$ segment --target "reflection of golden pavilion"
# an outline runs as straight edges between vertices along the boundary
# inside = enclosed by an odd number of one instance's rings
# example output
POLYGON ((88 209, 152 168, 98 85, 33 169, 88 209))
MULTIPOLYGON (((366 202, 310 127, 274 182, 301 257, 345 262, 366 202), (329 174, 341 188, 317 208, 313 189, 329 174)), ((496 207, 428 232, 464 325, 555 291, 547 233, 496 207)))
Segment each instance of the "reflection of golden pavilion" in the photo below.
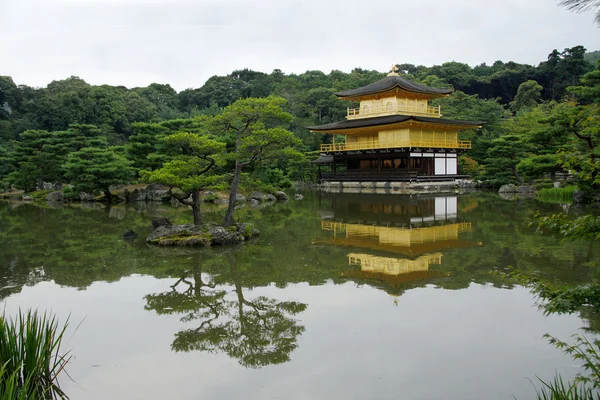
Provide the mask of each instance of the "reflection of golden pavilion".
POLYGON ((359 224, 351 224, 329 221, 321 221, 323 231, 333 231, 333 238, 319 240, 317 244, 327 244, 380 250, 413 255, 436 251, 449 248, 472 247, 473 243, 459 240, 459 234, 463 232, 470 232, 472 228, 472 223, 453 223, 453 224, 414 228, 387 227, 359 224))
POLYGON ((384 283, 387 288, 402 289, 406 283, 448 276, 448 273, 439 271, 443 256, 442 252, 452 249, 473 247, 480 244, 462 239, 460 234, 472 232, 472 223, 458 220, 458 196, 415 197, 373 196, 346 196, 342 195, 331 198, 331 211, 321 214, 328 218, 321 221, 321 229, 325 234, 313 243, 317 244, 341 246, 352 249, 348 256, 349 265, 361 267, 344 272, 342 276, 359 281, 368 280, 384 283))

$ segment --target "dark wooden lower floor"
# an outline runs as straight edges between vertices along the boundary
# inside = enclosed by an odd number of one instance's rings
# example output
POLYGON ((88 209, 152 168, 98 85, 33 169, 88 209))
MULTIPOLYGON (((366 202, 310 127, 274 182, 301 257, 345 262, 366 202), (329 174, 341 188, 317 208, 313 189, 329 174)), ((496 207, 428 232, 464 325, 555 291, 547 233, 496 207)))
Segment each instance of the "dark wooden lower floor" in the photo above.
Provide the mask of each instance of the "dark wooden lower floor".
POLYGON ((314 161, 319 167, 320 181, 353 181, 394 182, 424 182, 447 181, 468 178, 468 176, 458 174, 458 154, 450 151, 418 151, 392 151, 373 153, 322 153, 318 159, 314 161))
POLYGON ((388 171, 355 171, 333 172, 324 172, 320 174, 319 180, 323 182, 334 181, 346 182, 351 181, 356 181, 360 182, 364 181, 383 182, 433 182, 450 181, 460 179, 468 179, 469 175, 423 175, 421 171, 416 171, 405 170, 401 171, 393 170, 388 171))

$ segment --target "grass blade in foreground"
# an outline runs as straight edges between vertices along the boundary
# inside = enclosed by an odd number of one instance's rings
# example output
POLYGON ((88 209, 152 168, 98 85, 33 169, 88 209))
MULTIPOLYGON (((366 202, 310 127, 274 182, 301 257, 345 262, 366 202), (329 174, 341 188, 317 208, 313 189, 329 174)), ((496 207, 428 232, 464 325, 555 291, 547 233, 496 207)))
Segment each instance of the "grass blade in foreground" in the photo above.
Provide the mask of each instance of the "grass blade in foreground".
POLYGON ((5 312, 0 319, 0 400, 15 399, 64 399, 68 398, 59 386, 57 378, 70 359, 69 353, 61 354, 61 345, 68 322, 60 327, 58 321, 55 316, 45 313, 41 315, 36 311, 30 310, 24 313, 20 311, 14 319, 8 319, 5 312))

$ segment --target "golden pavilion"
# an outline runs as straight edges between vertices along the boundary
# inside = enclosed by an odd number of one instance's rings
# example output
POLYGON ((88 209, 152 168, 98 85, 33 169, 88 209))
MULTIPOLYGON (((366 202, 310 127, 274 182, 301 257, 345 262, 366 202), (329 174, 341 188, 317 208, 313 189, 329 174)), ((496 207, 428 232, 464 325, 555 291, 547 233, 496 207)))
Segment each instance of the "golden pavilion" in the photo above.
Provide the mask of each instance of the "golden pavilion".
POLYGON ((480 128, 484 122, 442 119, 441 106, 434 107, 429 104, 430 100, 451 95, 452 90, 435 88, 409 81, 400 76, 395 67, 385 78, 360 88, 337 93, 338 98, 359 103, 359 108, 348 108, 346 120, 324 125, 308 127, 311 132, 334 134, 332 144, 321 144, 321 156, 313 162, 319 166, 328 165, 332 170, 321 174, 320 181, 441 181, 468 178, 458 173, 458 153, 471 148, 471 142, 457 139, 460 129, 480 128), (344 135, 342 143, 335 143, 335 135, 344 135))

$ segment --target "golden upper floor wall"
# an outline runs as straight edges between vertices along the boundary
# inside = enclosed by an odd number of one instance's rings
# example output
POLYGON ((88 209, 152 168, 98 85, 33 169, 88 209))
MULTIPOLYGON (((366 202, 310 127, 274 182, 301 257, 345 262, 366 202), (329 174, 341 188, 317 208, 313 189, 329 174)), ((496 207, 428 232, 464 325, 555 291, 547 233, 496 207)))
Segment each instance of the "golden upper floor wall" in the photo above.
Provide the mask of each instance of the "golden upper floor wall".
POLYGON ((458 129, 452 129, 448 130, 422 129, 413 127, 374 131, 373 129, 364 129, 364 133, 345 134, 345 143, 341 143, 321 144, 321 152, 336 151, 345 151, 368 150, 395 148, 432 148, 455 149, 471 149, 471 141, 458 140, 458 129))
POLYGON ((347 119, 356 119, 398 114, 403 115, 428 116, 428 117, 441 118, 441 106, 433 107, 429 106, 428 100, 416 98, 406 97, 406 94, 400 94, 394 96, 379 98, 368 98, 360 101, 360 108, 347 108, 347 119))

